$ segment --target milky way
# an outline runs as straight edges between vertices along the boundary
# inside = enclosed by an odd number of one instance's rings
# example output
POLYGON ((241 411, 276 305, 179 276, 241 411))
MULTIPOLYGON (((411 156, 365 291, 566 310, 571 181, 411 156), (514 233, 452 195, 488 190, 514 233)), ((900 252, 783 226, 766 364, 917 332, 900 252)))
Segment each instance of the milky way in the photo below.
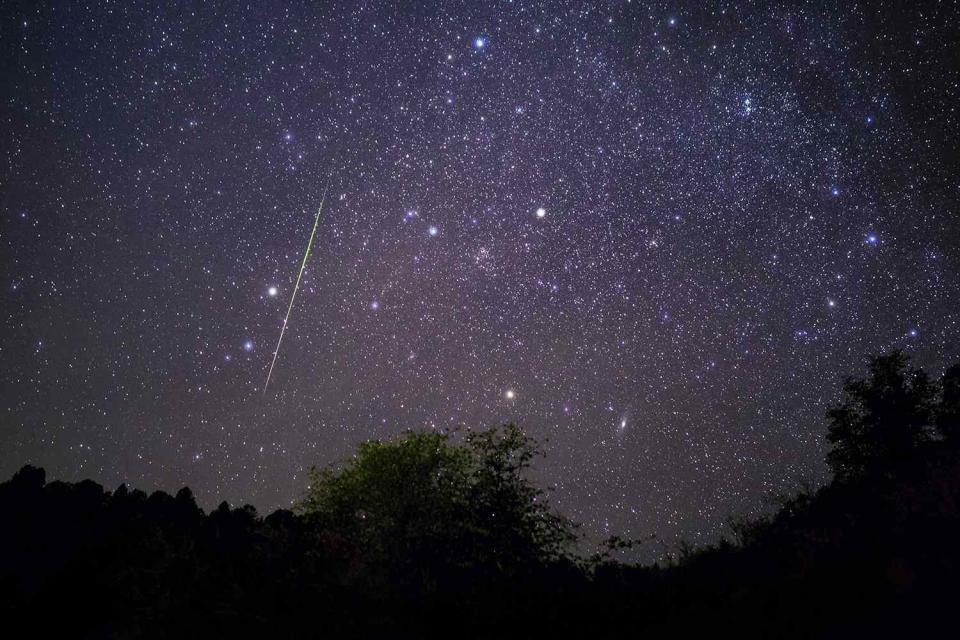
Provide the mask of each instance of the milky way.
POLYGON ((516 421, 545 445, 537 480, 556 487, 552 499, 590 533, 708 541, 729 517, 763 508, 765 496, 825 478, 823 410, 838 397, 842 379, 862 372, 866 355, 903 347, 934 374, 960 355, 960 239, 958 125, 960 97, 960 19, 955 3, 516 3, 248 3, 216 8, 198 3, 2 3, 0 30, 0 247, 2 319, 0 351, 0 475, 7 477, 24 463, 42 464, 53 477, 171 490, 188 483, 207 507, 225 499, 270 510, 302 495, 308 466, 341 461, 364 439, 393 437, 408 428, 445 429, 516 421), (261 390, 331 161, 336 166, 326 207, 266 398, 261 390))

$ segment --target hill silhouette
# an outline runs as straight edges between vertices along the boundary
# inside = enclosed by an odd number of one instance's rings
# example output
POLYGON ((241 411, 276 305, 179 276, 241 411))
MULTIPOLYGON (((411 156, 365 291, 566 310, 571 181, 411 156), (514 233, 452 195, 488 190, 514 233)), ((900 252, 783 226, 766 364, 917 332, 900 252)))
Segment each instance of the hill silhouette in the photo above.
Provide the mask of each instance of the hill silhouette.
POLYGON ((576 549, 576 526, 553 509, 524 473, 537 455, 536 444, 512 425, 454 437, 448 434, 409 432, 394 442, 366 442, 342 468, 314 469, 305 496, 294 511, 279 510, 263 518, 250 506, 201 511, 189 489, 149 494, 122 486, 111 492, 92 482, 47 482, 44 470, 26 465, 0 488, 0 611, 9 629, 23 628, 39 636, 126 637, 630 637, 651 633, 794 637, 889 636, 951 628, 960 560, 960 365, 935 381, 898 352, 871 360, 868 377, 847 382, 843 401, 827 411, 832 483, 788 498, 768 517, 734 523, 731 537, 701 550, 684 547, 672 561, 644 567, 616 560, 613 551, 634 543, 611 538, 607 552, 586 557, 576 549))

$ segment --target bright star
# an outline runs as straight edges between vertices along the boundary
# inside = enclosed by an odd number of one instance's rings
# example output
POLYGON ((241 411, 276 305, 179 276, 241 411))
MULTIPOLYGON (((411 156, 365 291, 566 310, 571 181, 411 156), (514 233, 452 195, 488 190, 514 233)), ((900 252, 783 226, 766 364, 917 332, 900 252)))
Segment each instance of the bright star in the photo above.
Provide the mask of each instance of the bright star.
POLYGON ((479 49, 483 49, 484 48, 486 44, 486 40, 482 37, 477 37, 474 42, 474 44, 475 48, 479 49))
POLYGON ((379 309, 379 303, 377 300, 373 300, 370 304, 370 309, 375 311, 379 309))
POLYGON ((539 218, 544 218, 546 214, 546 209, 541 207, 536 210, 536 217, 539 218))
POLYGON ((249 340, 248 340, 244 342, 243 347, 244 351, 249 352, 253 350, 254 346, 253 342, 249 340))
POLYGON ((278 291, 278 290, 276 286, 270 286, 267 292, 269 296, 273 297, 277 295, 278 291))
POLYGON ((516 395, 515 391, 513 389, 509 389, 505 391, 504 395, 507 400, 511 400, 515 399, 516 395))
POLYGON ((437 236, 439 231, 437 227, 432 225, 428 228, 428 232, 430 236, 437 236))

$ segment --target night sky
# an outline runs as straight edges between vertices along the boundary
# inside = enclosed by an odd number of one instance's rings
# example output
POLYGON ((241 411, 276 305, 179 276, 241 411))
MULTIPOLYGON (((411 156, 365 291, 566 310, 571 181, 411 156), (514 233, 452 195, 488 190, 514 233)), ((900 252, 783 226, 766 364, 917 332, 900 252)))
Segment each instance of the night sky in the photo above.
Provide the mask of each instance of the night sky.
POLYGON ((30 1, 0 7, 0 477, 28 463, 44 466, 52 477, 173 490, 188 484, 208 508, 223 499, 269 511, 301 496, 308 467, 341 461, 364 439, 394 437, 409 428, 452 429, 515 421, 545 444, 536 477, 587 533, 709 541, 732 515, 762 509, 765 496, 826 478, 823 412, 847 376, 863 374, 867 354, 903 348, 934 375, 960 358, 960 14, 955 3, 538 3, 504 2, 343 4, 66 2, 39 4, 30 1), (267 394, 261 391, 329 171, 330 192, 267 394))

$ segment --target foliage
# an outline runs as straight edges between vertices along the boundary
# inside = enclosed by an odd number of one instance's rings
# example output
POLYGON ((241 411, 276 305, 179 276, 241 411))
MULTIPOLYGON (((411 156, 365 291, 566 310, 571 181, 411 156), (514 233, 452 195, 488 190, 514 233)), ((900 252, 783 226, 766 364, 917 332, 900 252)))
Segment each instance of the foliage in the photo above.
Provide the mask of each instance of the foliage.
POLYGON ((827 439, 833 445, 827 459, 837 478, 844 480, 863 476, 872 473, 892 474, 913 461, 919 449, 935 436, 934 422, 937 387, 924 371, 909 366, 907 356, 902 352, 896 351, 888 355, 872 358, 869 379, 850 379, 844 384, 845 400, 828 411, 829 425, 827 439))
POLYGON ((411 432, 393 442, 367 442, 360 445, 356 456, 338 471, 331 468, 311 469, 311 485, 297 509, 313 526, 361 548, 367 567, 388 572, 383 578, 427 588, 446 578, 463 578, 466 572, 476 581, 480 574, 510 574, 530 567, 567 558, 575 538, 571 523, 548 507, 543 495, 524 474, 537 453, 534 442, 512 425, 467 434, 462 444, 457 444, 449 433, 411 432))

